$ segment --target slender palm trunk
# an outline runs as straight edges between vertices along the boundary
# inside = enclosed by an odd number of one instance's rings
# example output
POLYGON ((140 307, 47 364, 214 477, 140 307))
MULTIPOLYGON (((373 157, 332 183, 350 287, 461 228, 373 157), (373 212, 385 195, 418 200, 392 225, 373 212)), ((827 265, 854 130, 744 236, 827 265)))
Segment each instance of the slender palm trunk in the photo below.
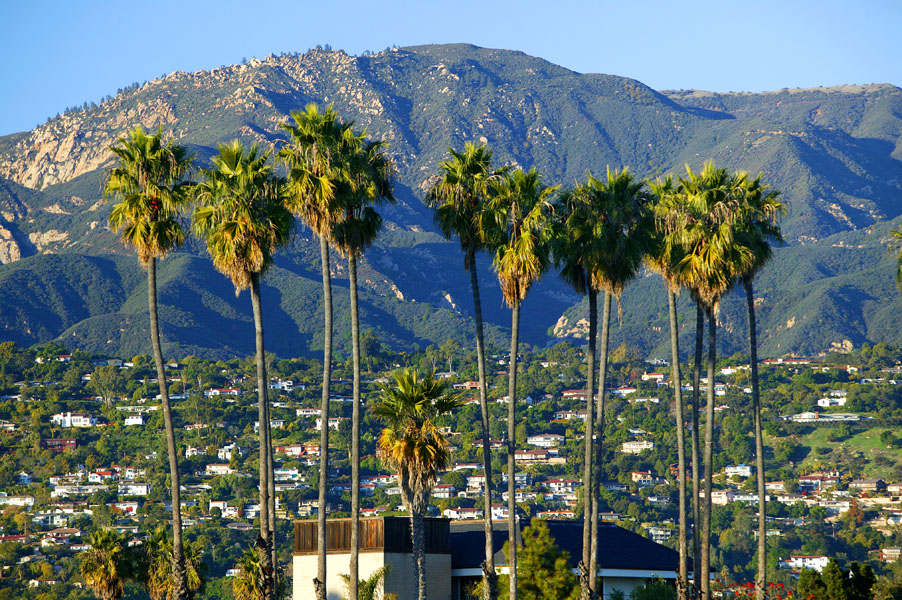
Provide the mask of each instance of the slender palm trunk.
POLYGON ((581 600, 592 600, 595 596, 596 578, 591 576, 589 570, 591 562, 592 540, 591 529, 592 521, 590 517, 597 482, 594 481, 594 422, 595 360, 597 337, 597 291, 590 286, 588 290, 589 310, 589 335, 586 361, 587 367, 585 438, 583 490, 583 536, 582 559, 580 566, 581 600))
POLYGON ((414 568, 417 586, 417 600, 426 600, 426 569, 424 517, 421 511, 417 510, 411 510, 411 528, 414 568))
POLYGON ((323 375, 321 409, 320 456, 318 510, 318 570, 314 584, 317 600, 326 600, 326 518, 328 466, 329 420, 329 406, 331 371, 332 333, 332 295, 328 241, 324 236, 320 236, 320 242, 322 265, 323 298, 325 315, 324 326, 323 375))
POLYGON ((509 576, 509 600, 517 600, 517 544, 519 540, 516 510, 515 485, 515 477, 516 465, 515 461, 516 433, 515 425, 516 411, 516 382, 520 305, 519 299, 512 308, 511 340, 508 381, 508 463, 507 467, 508 477, 508 526, 509 554, 508 558, 509 576))
MULTIPOLYGON (((267 397, 266 405, 266 420, 265 425, 267 442, 266 446, 267 454, 268 520, 268 525, 270 533, 270 547, 273 570, 273 585, 274 595, 278 595, 279 585, 279 565, 277 555, 275 496, 274 464, 270 408, 267 397)), ((268 377, 265 362, 263 375, 268 395, 268 377)))
POLYGON ((676 305, 676 295, 665 281, 667 287, 671 336, 671 345, 672 359, 671 378, 674 389, 678 466, 679 508, 678 506, 679 536, 678 540, 679 560, 677 588, 679 600, 685 600, 688 592, 687 535, 687 508, 686 497, 687 487, 685 461, 684 419, 680 371, 679 336, 676 305))
POLYGON ((743 280, 747 298, 749 326, 750 358, 751 381, 756 451, 756 468, 758 495, 758 510, 759 514, 758 533, 758 561, 756 583, 756 600, 765 600, 767 580, 766 547, 766 492, 764 458, 762 426, 761 419, 757 345, 756 317, 754 303, 753 281, 750 277, 743 280))
POLYGON ((267 447, 269 443, 267 436, 268 414, 266 393, 267 385, 265 378, 264 340, 260 294, 260 273, 252 273, 251 278, 251 296, 256 336, 256 360, 258 399, 259 441, 259 487, 260 533, 257 545, 263 573, 263 598, 269 600, 274 597, 273 578, 272 545, 269 516, 269 480, 270 462, 267 447))
MULTIPOLYGON (((596 489, 600 491, 603 475, 604 424, 606 395, 606 382, 612 294, 606 291, 603 301, 601 343, 599 360, 598 391, 596 400, 595 451, 594 477, 596 489)), ((598 568, 597 560, 598 554, 598 519, 599 507, 598 494, 594 493, 591 498, 590 524, 591 528, 591 543, 589 571, 592 588, 596 587, 598 568)))
POLYGON ((172 562, 172 600, 182 600, 187 598, 186 569, 183 552, 180 495, 180 482, 177 451, 161 346, 158 318, 158 311, 156 281, 156 258, 151 257, 147 265, 148 277, 148 294, 151 340, 158 378, 166 436, 169 461, 171 488, 173 539, 172 562))
POLYGON ((474 315, 476 330, 476 343, 480 397, 480 404, 483 447, 483 462, 485 482, 484 489, 485 559, 483 567, 483 600, 494 600, 497 596, 497 579, 494 563, 493 531, 491 515, 492 497, 491 468, 490 432, 487 399, 487 391, 483 324, 479 286, 475 258, 471 255, 469 259, 469 271, 474 303, 474 315))
POLYGON ((707 371, 708 381, 706 397, 706 413, 704 459, 704 499, 701 541, 701 582, 702 600, 710 600, 710 543, 712 506, 711 499, 713 464, 715 381, 716 343, 716 318, 712 309, 708 315, 708 358, 707 371))
POLYGON ((348 257, 351 312, 353 376, 353 396, 351 446, 351 472, 352 476, 351 505, 350 558, 349 572, 350 577, 349 596, 351 600, 357 600, 358 596, 359 569, 358 565, 359 553, 359 531, 360 443, 360 362, 357 274, 357 256, 352 250, 348 257))
POLYGON ((701 565, 701 531, 700 504, 701 486, 700 482, 701 462, 699 432, 700 385, 701 371, 701 365, 703 358, 704 314, 700 304, 696 303, 696 325, 695 348, 692 379, 693 386, 691 411, 692 415, 691 448, 692 502, 693 546, 693 584, 692 593, 694 598, 699 596, 700 589, 701 565))

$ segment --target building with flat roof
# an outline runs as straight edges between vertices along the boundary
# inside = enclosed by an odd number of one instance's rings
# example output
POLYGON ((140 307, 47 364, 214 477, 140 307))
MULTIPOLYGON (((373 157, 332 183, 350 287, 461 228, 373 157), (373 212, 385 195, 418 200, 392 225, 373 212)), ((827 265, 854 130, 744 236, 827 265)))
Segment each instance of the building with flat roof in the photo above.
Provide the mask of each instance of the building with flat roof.
MULTIPOLYGON (((485 544, 483 520, 453 521, 441 518, 425 518, 427 591, 430 600, 464 600, 465 592, 473 583, 481 580, 485 544)), ((599 528, 599 575, 602 581, 601 599, 608 600, 616 589, 627 595, 651 579, 661 578, 673 582, 678 568, 678 553, 646 538, 609 523, 600 523, 599 528)), ((378 517, 370 519, 361 519, 359 573, 361 580, 385 564, 393 565, 384 582, 384 593, 395 593, 401 599, 416 597, 416 582, 411 553, 410 522, 409 517, 378 517)), ((313 600, 315 596, 312 581, 317 571, 317 520, 295 521, 293 565, 293 600, 313 600)), ((338 573, 348 573, 350 538, 350 519, 330 519, 327 523, 327 599, 337 600, 345 594, 345 586, 338 573)), ((569 554, 571 568, 575 572, 582 553, 582 522, 575 520, 562 521, 546 519, 550 534, 558 546, 569 554)), ((496 522, 492 525, 496 567, 499 573, 507 573, 507 559, 502 549, 508 538, 507 522, 496 522)))

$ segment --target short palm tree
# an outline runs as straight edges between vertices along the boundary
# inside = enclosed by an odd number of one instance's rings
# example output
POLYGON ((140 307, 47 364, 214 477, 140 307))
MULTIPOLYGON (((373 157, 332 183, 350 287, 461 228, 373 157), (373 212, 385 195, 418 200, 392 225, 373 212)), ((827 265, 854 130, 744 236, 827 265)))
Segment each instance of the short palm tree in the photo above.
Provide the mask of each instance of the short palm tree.
POLYGON ((195 198, 198 204, 193 217, 193 229, 205 239, 215 268, 230 278, 238 294, 241 290, 250 288, 256 335, 256 355, 260 452, 260 538, 268 551, 261 557, 265 585, 264 590, 266 598, 272 598, 274 593, 273 577, 276 568, 274 536, 275 525, 274 502, 274 484, 269 412, 267 397, 268 382, 264 354, 264 335, 260 294, 261 275, 271 266, 275 250, 289 241, 293 218, 283 204, 284 181, 275 175, 268 161, 268 153, 261 153, 255 144, 246 150, 238 140, 219 146, 219 155, 212 158, 213 168, 203 171, 205 180, 196 187, 195 198))
POLYGON ((689 597, 688 580, 687 489, 684 427, 685 427, 680 368, 679 335, 676 305, 676 297, 682 286, 679 278, 678 265, 682 257, 682 248, 666 230, 666 224, 671 212, 680 209, 679 198, 676 194, 671 176, 665 179, 650 183, 650 188, 655 198, 653 209, 656 227, 653 246, 645 260, 650 267, 662 275, 668 299, 669 317, 671 340, 671 377, 674 393, 677 449, 678 459, 678 518, 679 526, 678 543, 679 559, 677 588, 679 600, 684 600, 689 597))
POLYGON ((559 186, 545 186, 539 173, 534 168, 527 172, 517 169, 506 174, 498 181, 493 182, 491 197, 479 218, 486 246, 494 251, 493 267, 499 280, 504 301, 512 310, 511 338, 508 381, 508 530, 510 539, 508 564, 511 575, 509 580, 510 598, 516 600, 516 529, 515 475, 516 379, 520 309, 533 283, 539 279, 551 263, 551 243, 554 237, 553 207, 552 198, 559 186))
POLYGON ((124 537, 112 530, 104 529, 99 529, 92 532, 89 541, 91 548, 82 554, 80 565, 80 573, 89 587, 103 600, 121 600, 125 583, 133 579, 136 574, 136 566, 133 554, 127 546, 124 537))
POLYGON ((359 549, 360 423, 360 341, 358 299, 357 258, 375 241, 383 220, 372 205, 383 202, 394 202, 393 185, 395 166, 384 150, 384 144, 379 141, 368 141, 360 134, 358 143, 351 144, 346 161, 348 177, 342 180, 336 191, 342 211, 341 218, 333 226, 332 233, 335 244, 340 253, 347 256, 350 294, 352 357, 353 362, 351 456, 352 494, 351 503, 351 528, 349 574, 351 578, 350 596, 356 600, 358 593, 359 571, 358 567, 359 549))
POLYGON ((253 548, 243 552, 242 556, 237 562, 238 574, 233 578, 232 589, 235 600, 260 600, 265 598, 266 578, 260 552, 253 548))
MULTIPOLYGON (((491 182, 501 176, 505 170, 492 171, 491 166, 492 153, 485 144, 478 146, 466 142, 463 152, 448 148, 452 159, 440 163, 442 174, 429 180, 427 202, 433 208, 435 221, 447 239, 455 236, 459 239, 464 255, 464 267, 469 272, 474 304, 474 312, 481 415, 484 475, 486 484, 484 490, 484 515, 490 515, 492 501, 490 432, 488 414, 484 335, 480 293, 475 259, 477 252, 483 248, 482 236, 479 230, 479 214, 483 210, 491 182)), ((497 578, 494 565, 494 553, 491 518, 485 518, 485 562, 483 566, 483 596, 485 600, 491 600, 497 597, 497 578)))
POLYGON ((158 377, 169 461, 173 530, 173 568, 169 570, 173 578, 174 599, 181 600, 186 597, 185 570, 182 547, 182 530, 180 500, 180 483, 176 445, 160 339, 156 282, 156 261, 184 242, 185 234, 178 220, 180 213, 187 207, 189 198, 186 192, 191 183, 185 180, 194 158, 182 146, 162 142, 162 131, 148 136, 141 127, 135 127, 126 138, 120 138, 117 145, 111 148, 117 159, 116 165, 109 173, 104 192, 104 196, 119 200, 110 213, 109 222, 112 229, 121 232, 122 240, 137 251, 139 261, 147 270, 151 343, 158 377))
MULTIPOLYGON (((386 577, 391 570, 391 564, 387 564, 377 569, 366 579, 359 582, 358 587, 359 593, 358 600, 397 600, 397 595, 392 593, 386 594, 381 592, 386 577)), ((350 578, 348 574, 339 574, 345 583, 346 588, 350 590, 350 578)), ((346 597, 341 600, 347 600, 346 597)))
MULTIPOLYGON (((289 122, 282 125, 289 137, 288 142, 279 152, 279 157, 288 169, 288 193, 285 205, 320 238, 324 310, 324 335, 321 416, 324 423, 328 423, 332 357, 332 293, 329 248, 333 226, 341 218, 342 210, 336 192, 349 177, 346 162, 348 151, 361 141, 353 131, 353 121, 343 122, 331 105, 321 112, 315 102, 306 106, 304 111, 293 111, 289 122)), ((318 518, 318 572, 314 582, 318 600, 325 600, 326 562, 326 511, 328 482, 329 442, 329 427, 322 427, 320 435, 320 464, 318 518)))
POLYGON ((395 386, 380 385, 380 397, 372 413, 386 425, 377 441, 377 453, 382 461, 398 472, 402 499, 410 514, 414 564, 417 582, 417 600, 427 599, 426 577, 424 515, 439 472, 448 468, 450 459, 449 443, 440 431, 437 421, 442 415, 450 414, 463 405, 459 395, 448 393, 446 385, 431 373, 421 378, 415 370, 405 369, 394 374, 395 386))
POLYGON ((771 244, 784 241, 777 221, 786 210, 785 205, 778 200, 779 192, 772 190, 766 185, 761 183, 762 173, 754 179, 742 178, 738 192, 742 195, 742 202, 735 219, 735 241, 748 247, 752 253, 752 260, 739 275, 746 293, 749 326, 750 368, 756 455, 756 473, 757 477, 759 525, 758 534, 758 559, 756 583, 756 600, 764 600, 767 592, 766 537, 766 493, 763 440, 761 421, 757 343, 757 333, 753 281, 756 274, 773 256, 771 244))
MULTIPOLYGON (((149 537, 142 546, 144 554, 142 564, 143 569, 142 578, 152 600, 173 600, 175 592, 173 585, 172 570, 172 564, 173 544, 163 527, 159 526, 149 537)), ((188 598, 193 598, 197 592, 201 590, 204 584, 204 565, 202 557, 203 549, 199 544, 188 544, 185 548, 185 563, 186 573, 185 578, 188 598)))

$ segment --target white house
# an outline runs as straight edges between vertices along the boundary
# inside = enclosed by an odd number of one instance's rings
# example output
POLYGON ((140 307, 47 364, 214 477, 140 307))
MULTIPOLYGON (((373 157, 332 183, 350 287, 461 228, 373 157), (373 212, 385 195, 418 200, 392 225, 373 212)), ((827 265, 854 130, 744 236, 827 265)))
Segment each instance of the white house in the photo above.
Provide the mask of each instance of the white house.
POLYGON ((296 408, 296 417, 316 417, 321 416, 323 410, 316 408, 296 408))
POLYGON ((233 469, 230 468, 228 464, 208 464, 205 469, 205 473, 208 475, 225 475, 233 473, 233 469))
POLYGON ((754 467, 749 465, 739 464, 741 465, 729 465, 724 468, 724 472, 727 477, 731 477, 735 475, 745 478, 751 477, 754 471, 754 467))
POLYGON ((847 397, 843 396, 839 397, 826 396, 828 397, 823 397, 817 400, 817 405, 820 407, 827 408, 835 406, 844 406, 847 401, 847 397))
POLYGON ((118 495, 123 496, 147 496, 151 489, 150 484, 142 482, 120 482, 118 485, 118 495))
POLYGON ((217 450, 217 455, 220 460, 230 460, 233 453, 237 453, 237 456, 243 456, 243 451, 236 443, 232 443, 222 447, 217 450))
POLYGON ((530 436, 527 439, 527 443, 534 446, 545 448, 555 447, 564 441, 564 436, 558 434, 548 433, 543 433, 530 436))
POLYGON ((781 559, 779 565, 781 569, 788 569, 794 571, 799 571, 805 569, 812 569, 820 573, 826 567, 829 562, 829 557, 821 555, 791 555, 789 559, 781 559))
POLYGON ((294 382, 291 380, 273 379, 269 385, 269 389, 274 390, 278 390, 287 392, 291 392, 295 386, 294 382))
POLYGON ((93 427, 97 425, 97 421, 96 417, 87 414, 66 412, 67 413, 59 413, 51 416, 50 421, 53 424, 63 428, 78 427, 93 427))
POLYGON ((647 450, 653 450, 655 446, 654 442, 643 440, 638 441, 631 441, 622 443, 621 448, 621 452, 629 454, 639 454, 647 450))
POLYGON ((124 426, 143 426, 145 423, 144 416, 141 414, 130 414, 125 418, 124 422, 124 426))
MULTIPOLYGON (((328 425, 329 429, 338 430, 340 424, 344 417, 330 417, 328 421, 328 425)), ((320 431, 322 427, 322 418, 320 417, 316 419, 315 428, 318 431, 320 431)))
POLYGON ((208 398, 212 397, 221 396, 240 396, 240 390, 236 388, 212 388, 204 391, 204 396, 208 398))

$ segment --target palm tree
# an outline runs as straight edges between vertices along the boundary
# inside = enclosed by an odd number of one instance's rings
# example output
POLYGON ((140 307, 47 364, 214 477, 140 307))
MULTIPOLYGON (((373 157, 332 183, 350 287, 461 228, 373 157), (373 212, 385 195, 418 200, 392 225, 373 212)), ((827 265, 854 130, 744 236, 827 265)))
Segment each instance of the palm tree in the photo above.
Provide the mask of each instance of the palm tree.
MULTIPOLYGON (((343 161, 349 146, 353 146, 358 140, 352 129, 353 122, 343 122, 330 104, 323 113, 315 103, 309 103, 303 112, 293 110, 290 122, 282 125, 289 135, 289 142, 279 151, 279 156, 288 169, 289 189, 286 206, 318 235, 320 241, 324 312, 324 334, 321 415, 323 423, 328 423, 332 355, 332 296, 329 248, 332 227, 341 218, 341 207, 336 196, 336 189, 347 176, 347 168, 343 161)), ((326 600, 326 515, 329 451, 329 427, 322 427, 320 434, 320 464, 318 518, 318 572, 314 582, 318 600, 326 600)))
POLYGON ((89 539, 90 548, 81 556, 80 573, 89 587, 103 600, 121 600, 125 583, 135 577, 135 561, 132 553, 126 545, 124 537, 112 530, 103 529, 93 531, 89 539))
MULTIPOLYGON (((265 598, 266 578, 263 563, 260 558, 261 554, 256 549, 252 548, 243 552, 242 556, 237 562, 238 573, 233 580, 232 585, 235 600, 260 600, 265 598)), ((262 554, 269 554, 264 551, 262 554)))
POLYGON ((587 369, 585 439, 583 490, 584 506, 582 559, 579 565, 580 573, 581 599, 591 599, 595 593, 595 579, 589 575, 592 542, 590 513, 594 496, 596 492, 594 477, 594 411, 595 365, 597 334, 597 290, 589 285, 590 275, 598 266, 594 263, 600 256, 598 245, 602 238, 595 235, 593 230, 600 217, 594 212, 597 207, 592 204, 592 195, 587 186, 581 185, 562 194, 555 217, 559 224, 554 246, 555 263, 562 267, 561 277, 579 293, 588 295, 589 309, 589 332, 586 359, 587 369))
MULTIPOLYGON (((588 272, 589 277, 588 286, 598 291, 604 291, 598 388, 595 411, 595 458, 592 488, 597 490, 602 474, 607 364, 612 299, 616 298, 620 308, 620 298, 625 284, 635 276, 648 252, 652 230, 648 199, 643 192, 644 182, 636 180, 628 169, 612 170, 609 166, 605 182, 590 175, 584 189, 596 220, 592 225, 592 236, 596 238, 597 250, 593 251, 592 270, 588 272)), ((598 495, 593 493, 589 512, 591 539, 589 558, 590 585, 593 591, 597 574, 598 534, 598 495)))
POLYGON ((682 248, 672 240, 674 236, 666 231, 666 223, 671 212, 680 210, 679 197, 675 192, 672 178, 668 177, 662 181, 651 183, 650 188, 656 199, 653 209, 656 226, 654 246, 646 259, 651 268, 662 275, 668 299, 669 317, 671 340, 671 378, 674 390, 678 467, 679 504, 678 511, 679 532, 678 541, 679 561, 677 589, 680 600, 685 600, 689 595, 688 585, 687 492, 684 428, 685 426, 681 384, 679 342, 679 333, 677 320, 676 297, 681 287, 678 270, 682 248))
MULTIPOLYGON (((699 538, 699 551, 694 572, 696 582, 700 581, 700 592, 703 600, 710 600, 710 581, 711 475, 713 466, 714 386, 716 355, 716 317, 721 299, 734 283, 736 275, 747 269, 753 257, 749 247, 734 243, 734 221, 741 203, 741 189, 747 176, 743 173, 731 176, 726 170, 717 168, 709 161, 700 173, 693 173, 687 165, 687 177, 679 179, 678 191, 686 209, 675 216, 676 226, 672 228, 684 250, 679 266, 680 277, 690 290, 697 304, 697 314, 703 311, 708 322, 707 386, 704 461, 703 465, 705 476, 699 538)), ((697 318, 696 355, 696 371, 700 369, 701 321, 697 318)), ((697 477, 697 461, 693 465, 693 477, 697 477)), ((696 379, 693 383, 695 390, 700 386, 696 379)))
POLYGON ((492 600, 497 597, 497 576, 495 572, 491 511, 492 499, 490 433, 488 418, 487 391, 485 360, 485 346, 481 302, 475 257, 477 252, 483 248, 482 236, 479 230, 478 216, 485 202, 491 182, 499 177, 504 171, 491 171, 492 153, 485 144, 478 146, 467 142, 462 153, 449 148, 451 159, 439 164, 444 173, 430 180, 427 202, 433 208, 435 221, 446 238, 458 237, 464 254, 464 266, 469 272, 473 298, 480 400, 485 487, 484 491, 485 513, 485 561, 483 565, 483 600, 492 600))
MULTIPOLYGON (((384 584, 384 580, 391 570, 391 564, 386 564, 377 569, 366 579, 360 581, 358 585, 359 595, 359 600, 397 600, 397 594, 388 594, 382 593, 380 590, 384 584)), ((345 583, 346 589, 350 589, 350 576, 342 573, 340 576, 345 583)), ((341 600, 347 600, 346 597, 341 600)))
MULTIPOLYGON (((897 259, 897 271, 896 275, 897 287, 902 291, 902 251, 901 249, 897 259)), ((896 237, 902 239, 902 229, 891 231, 891 234, 896 237)))
MULTIPOLYGON (((159 526, 143 544, 143 569, 142 578, 152 600, 173 600, 175 592, 172 575, 172 564, 173 544, 163 527, 159 526)), ((186 583, 188 598, 192 598, 204 585, 204 566, 202 557, 203 549, 199 544, 188 544, 185 549, 186 583)))
POLYGON ((426 584, 425 540, 424 517, 430 496, 436 482, 437 473, 448 468, 450 459, 449 443, 439 430, 437 419, 456 410, 463 404, 458 394, 448 393, 445 384, 430 373, 421 379, 415 370, 405 369, 394 374, 396 386, 380 385, 380 397, 372 413, 386 425, 378 438, 377 452, 380 459, 398 471, 402 499, 410 514, 414 565, 417 583, 417 600, 425 600, 427 596, 426 584))
POLYGON ((148 296, 151 342, 158 377, 169 459, 173 522, 173 567, 170 571, 173 578, 174 599, 183 600, 187 595, 183 554, 179 475, 176 445, 160 339, 156 283, 156 262, 184 241, 185 233, 177 218, 188 203, 187 189, 190 184, 184 179, 190 169, 194 157, 183 148, 170 142, 163 145, 161 129, 155 135, 147 135, 141 127, 137 127, 110 149, 117 156, 117 165, 110 171, 103 194, 121 201, 113 207, 109 217, 109 224, 114 231, 121 231, 122 240, 137 251, 139 263, 147 269, 148 281, 148 296))
POLYGON ((394 164, 384 151, 384 143, 380 141, 365 141, 362 134, 356 144, 351 144, 347 151, 347 178, 342 180, 336 191, 342 211, 341 219, 334 224, 332 231, 335 244, 341 254, 347 256, 350 294, 352 355, 353 362, 351 460, 352 481, 350 559, 349 574, 351 578, 350 593, 352 599, 358 599, 359 515, 360 417, 360 340, 358 306, 357 258, 375 241, 383 221, 372 205, 383 201, 394 202, 393 190, 394 164))
POLYGON ((205 240, 215 268, 230 278, 238 294, 241 290, 250 288, 256 336, 256 355, 260 452, 260 535, 258 540, 267 549, 261 557, 264 579, 265 598, 272 598, 275 590, 273 582, 276 568, 274 534, 275 522, 272 493, 274 486, 269 411, 267 396, 268 383, 264 353, 264 335, 260 294, 260 277, 272 264, 274 250, 288 242, 292 225, 292 216, 283 204, 284 181, 275 175, 268 161, 269 154, 260 152, 255 144, 247 150, 238 140, 219 146, 219 155, 212 159, 213 168, 203 171, 205 180, 196 187, 196 199, 199 205, 194 212, 193 227, 205 240))
POLYGON ((758 366, 756 314, 755 315, 753 281, 756 274, 773 256, 771 244, 784 241, 777 220, 786 210, 785 205, 778 200, 779 192, 770 190, 768 186, 761 183, 762 173, 752 180, 743 177, 740 189, 743 203, 738 212, 735 238, 737 243, 746 245, 752 252, 752 260, 739 275, 746 293, 749 327, 750 362, 753 414, 755 434, 759 524, 758 539, 758 559, 756 583, 756 600, 765 600, 767 588, 766 555, 766 493, 763 439, 761 420, 758 366))
POLYGON ((552 196, 560 186, 544 186, 541 175, 533 168, 526 172, 518 168, 492 184, 492 195, 480 217, 487 246, 494 249, 493 267, 499 280, 504 300, 512 312, 511 339, 508 380, 508 533, 510 539, 508 560, 510 599, 516 600, 516 561, 517 535, 515 492, 515 463, 516 373, 520 308, 532 284, 540 278, 550 264, 551 244, 554 234, 552 196))

